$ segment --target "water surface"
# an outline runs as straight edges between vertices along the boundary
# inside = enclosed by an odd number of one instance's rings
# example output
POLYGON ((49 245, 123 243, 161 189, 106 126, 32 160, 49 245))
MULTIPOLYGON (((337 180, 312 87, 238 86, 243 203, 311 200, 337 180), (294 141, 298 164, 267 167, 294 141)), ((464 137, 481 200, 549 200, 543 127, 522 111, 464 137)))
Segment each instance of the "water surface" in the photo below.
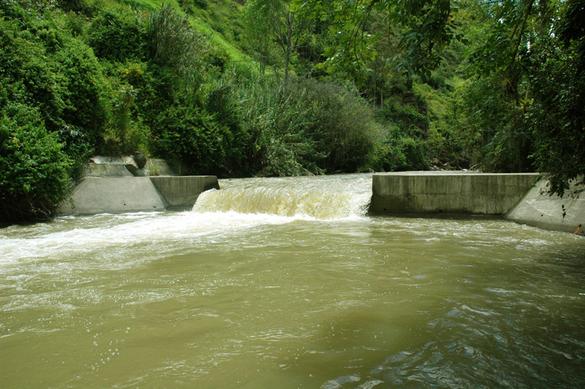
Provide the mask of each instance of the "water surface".
POLYGON ((0 388, 51 387, 345 388, 430 387, 585 387, 585 239, 568 234, 545 231, 500 220, 460 220, 368 217, 363 215, 370 193, 370 175, 310 178, 226 180, 220 183, 225 189, 203 193, 192 212, 144 213, 59 218, 53 222, 0 229, 0 388))

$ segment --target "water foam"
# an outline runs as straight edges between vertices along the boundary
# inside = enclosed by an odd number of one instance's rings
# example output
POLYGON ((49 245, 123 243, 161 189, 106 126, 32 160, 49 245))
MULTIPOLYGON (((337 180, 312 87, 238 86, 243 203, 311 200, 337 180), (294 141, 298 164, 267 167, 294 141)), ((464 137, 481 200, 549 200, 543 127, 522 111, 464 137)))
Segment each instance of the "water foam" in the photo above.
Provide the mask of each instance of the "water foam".
MULTIPOLYGON (((145 245, 152 246, 164 242, 194 240, 213 235, 225 235, 264 224, 282 224, 291 221, 286 218, 275 216, 267 217, 263 215, 244 215, 232 212, 199 214, 187 212, 168 214, 126 214, 111 218, 108 225, 91 226, 93 217, 77 218, 78 228, 61 231, 59 225, 63 220, 56 220, 54 224, 36 236, 26 237, 0 236, 0 263, 6 263, 25 258, 41 258, 54 255, 72 255, 103 251, 106 247, 126 249, 144 249, 145 245)), ((159 250, 166 245, 158 245, 159 250)))
POLYGON ((139 251, 149 255, 148 250, 159 251, 173 247, 175 241, 196 241, 206 237, 222 239, 227 235, 258 226, 284 224, 299 220, 337 220, 361 218, 365 213, 370 195, 369 187, 370 177, 362 175, 348 176, 226 180, 222 183, 223 190, 212 190, 201 194, 192 212, 170 213, 133 213, 118 215, 100 215, 81 217, 62 217, 50 223, 41 223, 28 227, 15 226, 0 230, 0 265, 23 259, 35 259, 53 256, 75 256, 87 253, 115 255, 122 258, 130 251, 139 251))
POLYGON ((192 210, 197 213, 216 212, 233 212, 245 214, 254 214, 275 215, 298 219, 331 220, 360 217, 365 215, 370 198, 369 180, 365 181, 363 176, 334 176, 332 177, 298 177, 293 180, 289 178, 273 179, 234 180, 227 182, 224 189, 207 191, 200 195, 192 210))

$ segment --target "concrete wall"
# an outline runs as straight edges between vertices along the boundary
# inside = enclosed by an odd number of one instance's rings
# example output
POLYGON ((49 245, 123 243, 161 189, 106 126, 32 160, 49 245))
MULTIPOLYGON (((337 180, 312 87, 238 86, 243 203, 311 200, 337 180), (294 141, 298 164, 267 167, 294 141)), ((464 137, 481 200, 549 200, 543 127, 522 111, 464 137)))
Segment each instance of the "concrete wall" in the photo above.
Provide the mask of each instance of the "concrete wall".
POLYGON ((138 176, 160 176, 175 175, 175 174, 165 159, 148 158, 143 169, 139 169, 132 156, 113 157, 101 156, 93 156, 90 160, 84 167, 83 176, 100 177, 138 176))
POLYGON ((508 174, 453 172, 402 172, 373 174, 373 193, 369 211, 374 214, 435 213, 460 213, 467 214, 500 215, 505 214, 521 200, 538 179, 540 175, 531 173, 508 174))
POLYGON ((174 176, 175 174, 165 159, 148 158, 145 168, 146 172, 146 175, 153 176, 174 176))
POLYGON ((147 211, 161 211, 167 209, 191 209, 200 193, 211 188, 220 188, 216 176, 160 176, 158 177, 84 177, 74 190, 70 198, 60 206, 58 213, 64 215, 84 215, 102 213, 117 213, 147 211))
POLYGON ((578 224, 585 224, 585 187, 582 185, 572 185, 570 189, 562 198, 556 195, 549 196, 547 192, 547 181, 543 179, 539 181, 513 209, 509 213, 505 218, 521 223, 547 229, 560 231, 573 232, 578 224))
POLYGON ((70 198, 63 203, 58 212, 67 215, 82 215, 102 213, 116 213, 146 211, 160 211, 166 209, 163 200, 148 177, 85 177, 74 190, 70 198))
POLYGON ((130 177, 134 175, 129 171, 125 165, 121 164, 99 164, 91 163, 84 166, 83 172, 82 176, 95 177, 123 177, 125 176, 130 177))
POLYGON ((150 178, 158 191, 164 200, 168 209, 189 209, 193 207, 199 194, 212 188, 219 189, 218 181, 216 176, 151 176, 150 178))

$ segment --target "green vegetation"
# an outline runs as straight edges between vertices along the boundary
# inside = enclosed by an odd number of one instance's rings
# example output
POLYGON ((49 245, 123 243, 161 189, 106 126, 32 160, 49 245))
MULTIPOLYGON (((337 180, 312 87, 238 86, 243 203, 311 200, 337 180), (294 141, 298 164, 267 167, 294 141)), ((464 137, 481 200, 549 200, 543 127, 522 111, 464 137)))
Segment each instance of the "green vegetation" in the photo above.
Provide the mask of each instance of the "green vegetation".
POLYGON ((540 171, 552 173, 552 190, 561 194, 570 181, 585 174, 585 57, 584 0, 523 2, 483 2, 476 0, 364 0, 359 2, 304 0, 175 0, 8 0, 0 2, 0 161, 1 222, 51 216, 90 154, 120 155, 138 152, 171 160, 184 173, 230 176, 318 174, 374 170, 441 169, 475 168, 490 171, 540 171))

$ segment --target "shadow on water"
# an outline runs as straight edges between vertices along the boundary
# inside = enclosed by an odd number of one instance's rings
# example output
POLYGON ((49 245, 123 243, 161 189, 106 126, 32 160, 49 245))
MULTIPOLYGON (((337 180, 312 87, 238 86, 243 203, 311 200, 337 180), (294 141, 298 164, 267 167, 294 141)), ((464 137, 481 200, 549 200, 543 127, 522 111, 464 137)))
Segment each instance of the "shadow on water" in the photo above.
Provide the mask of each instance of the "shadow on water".
MULTIPOLYGON (((440 387, 583 387, 585 383, 585 286, 585 242, 569 242, 545 248, 528 260, 516 258, 507 262, 497 261, 475 262, 470 271, 458 274, 456 279, 425 280, 431 283, 450 282, 449 290, 426 288, 424 280, 414 287, 414 296, 408 296, 408 292, 397 290, 390 294, 391 286, 378 284, 377 294, 395 300, 347 310, 322 320, 318 333, 312 337, 288 372, 296 377, 312 377, 310 387, 319 386, 323 388, 440 387)), ((281 363, 291 364, 291 356, 285 356, 281 363)))

